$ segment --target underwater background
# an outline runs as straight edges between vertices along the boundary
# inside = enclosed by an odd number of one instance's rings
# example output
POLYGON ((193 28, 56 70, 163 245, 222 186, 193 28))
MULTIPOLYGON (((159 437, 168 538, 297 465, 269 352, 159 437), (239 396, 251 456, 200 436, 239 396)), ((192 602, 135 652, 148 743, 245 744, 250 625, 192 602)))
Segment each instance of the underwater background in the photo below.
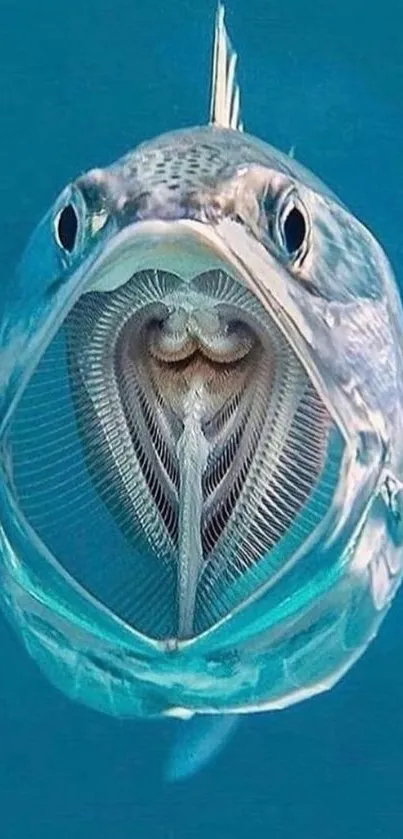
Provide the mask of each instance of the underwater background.
MULTIPOLYGON (((237 839, 253 836, 274 839, 400 839, 403 835, 403 592, 366 655, 333 691, 282 712, 246 717, 225 750, 202 773, 181 784, 166 786, 162 773, 175 728, 172 722, 115 721, 69 702, 43 679, 5 622, 1 620, 0 757, 0 838, 5 839, 237 839)), ((12 271, 31 229, 66 182, 83 170, 112 161, 138 142, 166 130, 205 122, 208 109, 211 44, 215 5, 213 0, 72 0, 67 4, 38 0, 1 0, 0 67, 1 234, 0 239, 1 288, 12 281, 12 271)), ((328 183, 381 240, 399 276, 403 253, 403 45, 401 1, 386 0, 373 6, 361 0, 325 4, 316 0, 227 0, 227 25, 239 56, 244 123, 248 130, 286 151, 295 146, 295 156, 328 183)))

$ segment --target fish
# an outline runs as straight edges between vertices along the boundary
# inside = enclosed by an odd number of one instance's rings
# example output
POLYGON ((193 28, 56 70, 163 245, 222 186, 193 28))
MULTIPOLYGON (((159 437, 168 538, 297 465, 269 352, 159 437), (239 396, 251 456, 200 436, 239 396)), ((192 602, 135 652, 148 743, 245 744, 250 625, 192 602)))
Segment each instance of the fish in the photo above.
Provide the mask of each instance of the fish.
POLYGON ((216 12, 209 123, 177 130, 144 142, 112 164, 79 174, 62 190, 32 234, 10 284, 5 284, 0 319, 0 543, 1 609, 48 680, 73 700, 117 717, 179 718, 186 735, 167 760, 168 780, 188 778, 216 754, 243 714, 278 710, 330 689, 350 669, 375 637, 402 579, 403 370, 402 307, 394 272, 377 238, 320 179, 290 156, 244 131, 236 54, 228 37, 221 2, 216 12))

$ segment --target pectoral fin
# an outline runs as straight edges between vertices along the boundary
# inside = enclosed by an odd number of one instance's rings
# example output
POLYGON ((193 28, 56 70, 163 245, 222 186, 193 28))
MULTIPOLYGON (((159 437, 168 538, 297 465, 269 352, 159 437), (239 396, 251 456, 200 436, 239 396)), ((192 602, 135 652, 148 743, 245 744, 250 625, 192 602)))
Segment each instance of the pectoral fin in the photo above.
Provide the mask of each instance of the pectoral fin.
POLYGON ((176 738, 169 754, 164 773, 166 781, 170 783, 187 779, 196 774, 220 753, 235 730, 239 721, 239 716, 234 714, 224 715, 196 715, 189 721, 178 721, 177 726, 176 738))

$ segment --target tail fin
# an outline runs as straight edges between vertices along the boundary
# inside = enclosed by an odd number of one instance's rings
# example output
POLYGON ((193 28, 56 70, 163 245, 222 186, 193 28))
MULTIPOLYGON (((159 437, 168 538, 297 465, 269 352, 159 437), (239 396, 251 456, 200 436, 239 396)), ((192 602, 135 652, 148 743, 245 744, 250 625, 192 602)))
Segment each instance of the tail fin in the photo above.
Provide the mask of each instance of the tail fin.
POLYGON ((240 91, 236 77, 237 55, 232 46, 228 36, 224 21, 225 10, 223 5, 219 1, 216 14, 213 56, 210 119, 210 123, 217 126, 242 131, 243 127, 240 116, 240 91))

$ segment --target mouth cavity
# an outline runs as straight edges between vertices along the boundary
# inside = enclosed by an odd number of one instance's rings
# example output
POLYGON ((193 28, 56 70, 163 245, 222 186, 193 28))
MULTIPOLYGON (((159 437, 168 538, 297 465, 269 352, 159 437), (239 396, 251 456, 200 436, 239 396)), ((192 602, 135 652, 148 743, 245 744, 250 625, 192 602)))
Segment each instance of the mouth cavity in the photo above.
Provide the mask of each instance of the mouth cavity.
POLYGON ((222 270, 207 271, 188 281, 170 272, 155 269, 137 272, 123 285, 109 292, 89 292, 80 298, 44 356, 16 411, 11 436, 13 483, 24 515, 70 574, 118 616, 144 634, 156 638, 191 638, 212 626, 278 570, 324 517, 336 486, 340 460, 330 444, 332 426, 326 408, 286 339, 252 294, 222 270))

